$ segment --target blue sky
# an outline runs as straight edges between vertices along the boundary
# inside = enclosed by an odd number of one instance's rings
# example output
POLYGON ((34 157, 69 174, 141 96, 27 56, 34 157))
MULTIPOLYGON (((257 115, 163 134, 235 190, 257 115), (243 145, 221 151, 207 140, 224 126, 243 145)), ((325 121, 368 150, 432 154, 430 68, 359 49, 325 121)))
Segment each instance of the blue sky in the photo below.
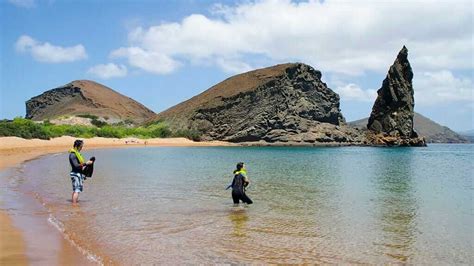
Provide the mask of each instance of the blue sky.
POLYGON ((203 91, 230 76, 253 69, 288 62, 304 62, 322 71, 324 81, 341 96, 341 108, 347 120, 352 121, 369 115, 379 87, 395 57, 404 44, 409 48, 409 59, 414 70, 415 110, 432 119, 455 130, 462 131, 474 128, 473 67, 473 10, 471 1, 400 1, 291 1, 287 0, 249 1, 200 1, 196 0, 170 1, 130 0, 124 1, 1 0, 0 5, 1 42, 0 119, 26 115, 24 101, 45 91, 78 79, 91 79, 110 87, 121 93, 137 100, 156 112, 160 112, 203 91))

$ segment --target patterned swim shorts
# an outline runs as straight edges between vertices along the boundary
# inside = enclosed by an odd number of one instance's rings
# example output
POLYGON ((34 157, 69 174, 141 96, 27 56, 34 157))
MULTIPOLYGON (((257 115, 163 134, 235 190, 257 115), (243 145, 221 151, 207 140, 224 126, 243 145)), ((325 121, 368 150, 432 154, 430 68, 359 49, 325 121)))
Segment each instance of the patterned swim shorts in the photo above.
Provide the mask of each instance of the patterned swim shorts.
POLYGON ((73 172, 71 172, 70 175, 72 183, 73 192, 81 192, 83 191, 83 187, 84 175, 79 173, 73 172))

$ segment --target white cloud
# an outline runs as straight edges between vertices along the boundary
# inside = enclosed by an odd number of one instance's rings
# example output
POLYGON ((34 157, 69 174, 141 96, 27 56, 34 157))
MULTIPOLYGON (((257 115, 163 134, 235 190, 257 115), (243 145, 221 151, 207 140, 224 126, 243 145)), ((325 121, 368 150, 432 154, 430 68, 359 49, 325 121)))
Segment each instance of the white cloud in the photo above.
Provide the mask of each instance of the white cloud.
POLYGON ((87 72, 93 75, 103 79, 108 79, 118 77, 125 77, 127 74, 127 67, 123 65, 118 65, 111 63, 107 63, 109 64, 101 64, 91 67, 87 72))
POLYGON ((88 58, 87 57, 87 54, 83 45, 79 44, 71 47, 64 47, 53 45, 47 42, 42 43, 38 41, 27 35, 22 35, 17 41, 15 45, 17 51, 31 54, 35 60, 40 62, 51 63, 57 63, 72 62, 88 58))
MULTIPOLYGON (((439 70, 441 71, 424 72, 414 76, 413 83, 415 97, 415 105, 424 107, 431 106, 437 106, 455 103, 459 103, 464 106, 472 106, 474 103, 474 83, 470 78, 454 75, 450 70, 439 70)), ((336 88, 333 90, 338 93, 342 101, 363 102, 367 102, 374 103, 377 96, 377 90, 373 89, 363 89, 355 83, 348 83, 335 78, 330 81, 336 88)))
POLYGON ((357 85, 352 83, 342 86, 338 86, 335 90, 339 95, 341 99, 341 100, 367 102, 375 102, 375 100, 377 96, 377 91, 372 89, 364 90, 357 85))
POLYGON ((36 6, 35 0, 8 0, 8 2, 18 7, 27 8, 32 8, 36 6))
POLYGON ((137 27, 129 32, 130 45, 116 50, 111 54, 120 54, 128 59, 131 65, 158 74, 165 74, 176 70, 179 65, 191 62, 211 62, 225 71, 237 72, 250 66, 248 58, 263 57, 274 62, 301 61, 307 63, 324 72, 334 72, 355 75, 360 75, 367 71, 386 72, 398 52, 405 43, 410 51, 410 60, 417 69, 427 70, 450 69, 472 69, 473 42, 472 37, 472 2, 468 0, 458 0, 454 3, 447 1, 378 1, 355 1, 333 0, 300 2, 296 3, 288 0, 264 0, 253 2, 244 2, 233 6, 213 5, 211 16, 195 14, 186 17, 180 22, 163 23, 146 28, 137 27), (165 66, 160 66, 160 62, 165 62, 165 66))
POLYGON ((177 69, 180 65, 179 61, 174 60, 170 57, 168 55, 157 52, 143 50, 142 48, 136 47, 131 47, 127 48, 122 48, 115 50, 110 54, 111 58, 120 58, 122 57, 127 58, 130 65, 137 67, 149 72, 157 74, 167 74, 172 72, 177 69))
POLYGON ((247 72, 253 69, 250 65, 241 61, 224 58, 216 58, 216 63, 224 72, 232 74, 236 73, 240 73, 247 72))
POLYGON ((416 104, 427 106, 433 105, 444 104, 455 102, 474 102, 474 84, 472 80, 468 78, 454 76, 452 72, 447 70, 440 70, 442 71, 430 72, 425 72, 415 77, 413 83, 414 83, 415 99, 416 104))

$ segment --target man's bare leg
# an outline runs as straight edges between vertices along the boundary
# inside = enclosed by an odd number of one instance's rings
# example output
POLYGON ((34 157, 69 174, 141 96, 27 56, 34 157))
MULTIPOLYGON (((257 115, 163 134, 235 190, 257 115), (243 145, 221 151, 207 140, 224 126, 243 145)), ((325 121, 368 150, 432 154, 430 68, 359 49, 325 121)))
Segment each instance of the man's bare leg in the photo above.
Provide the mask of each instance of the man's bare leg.
POLYGON ((74 204, 78 202, 79 193, 77 192, 73 192, 72 195, 72 203, 74 204))

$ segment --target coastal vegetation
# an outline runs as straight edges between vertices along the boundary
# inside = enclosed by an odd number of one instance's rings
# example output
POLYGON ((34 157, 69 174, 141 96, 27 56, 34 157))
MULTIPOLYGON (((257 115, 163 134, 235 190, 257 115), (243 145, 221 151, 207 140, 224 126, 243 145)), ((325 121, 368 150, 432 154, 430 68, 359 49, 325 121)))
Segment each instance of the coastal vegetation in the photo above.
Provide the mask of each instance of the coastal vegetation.
POLYGON ((162 121, 158 121, 142 126, 134 126, 124 122, 113 124, 108 124, 100 120, 95 116, 90 116, 91 122, 94 126, 78 125, 60 125, 54 124, 47 120, 41 122, 37 122, 27 119, 19 117, 12 120, 0 120, 0 136, 14 136, 29 139, 35 138, 46 139, 63 136, 70 136, 84 138, 98 137, 113 138, 135 137, 143 139, 154 138, 183 137, 194 140, 199 140, 200 136, 198 132, 187 130, 181 130, 171 131, 166 123, 162 121))

